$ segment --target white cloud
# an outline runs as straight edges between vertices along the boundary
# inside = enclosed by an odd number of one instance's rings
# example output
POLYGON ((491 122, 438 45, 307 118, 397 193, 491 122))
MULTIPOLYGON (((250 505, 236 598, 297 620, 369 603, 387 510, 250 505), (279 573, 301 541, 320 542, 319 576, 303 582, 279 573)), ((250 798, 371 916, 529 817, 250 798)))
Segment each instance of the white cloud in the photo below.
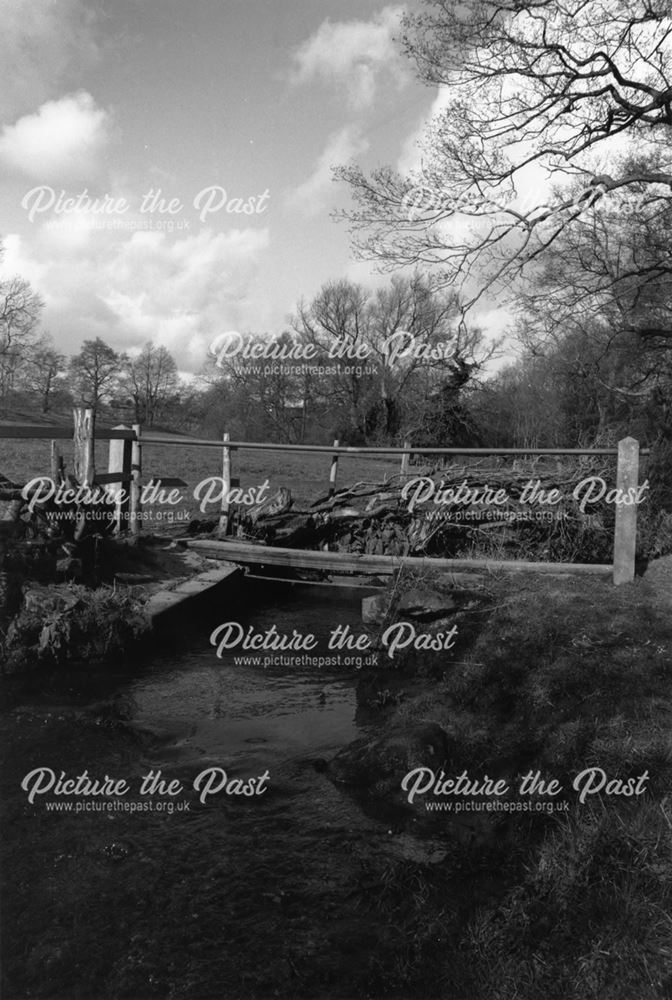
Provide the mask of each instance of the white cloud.
POLYGON ((33 284, 45 301, 43 326, 51 331, 60 349, 68 353, 78 350, 83 340, 99 336, 117 350, 129 350, 148 341, 164 345, 172 352, 180 369, 195 371, 204 363, 209 343, 224 329, 258 329, 266 317, 260 316, 259 259, 269 243, 268 229, 237 229, 216 233, 204 228, 192 236, 176 237, 160 232, 134 232, 130 236, 108 231, 89 231, 88 241, 74 240, 66 232, 44 225, 37 227, 29 243, 15 235, 5 239, 4 275, 19 273, 33 284))
POLYGON ((12 125, 5 126, 0 135, 0 160, 6 166, 47 183, 80 181, 91 182, 99 173, 101 155, 110 137, 110 117, 108 111, 97 106, 91 94, 82 91, 43 104, 35 113, 21 117, 12 125))
POLYGON ((292 79, 296 84, 306 84, 316 79, 345 89, 351 106, 357 110, 372 105, 378 84, 385 73, 387 83, 392 79, 399 89, 409 82, 410 77, 406 63, 402 60, 393 38, 399 26, 399 18, 404 8, 398 6, 387 6, 369 21, 357 20, 333 23, 328 20, 324 21, 313 35, 301 44, 293 54, 294 68, 292 79))
POLYGON ((0 120, 5 122, 42 102, 65 87, 72 86, 71 73, 81 74, 83 67, 95 61, 99 52, 94 39, 95 15, 91 5, 81 0, 0 0, 0 64, 3 68, 3 82, 0 91, 0 120))
POLYGON ((408 173, 412 171, 421 169, 423 157, 423 153, 430 138, 430 132, 433 121, 445 111, 451 97, 451 93, 448 87, 440 86, 437 91, 427 112, 422 117, 413 131, 404 141, 397 163, 398 170, 402 173, 408 173))
POLYGON ((287 196, 286 203, 289 208, 297 210, 305 216, 315 216, 325 211, 328 205, 333 183, 332 167, 345 163, 362 154, 369 148, 369 141, 363 138, 357 129, 347 126, 330 135, 323 151, 318 158, 311 175, 287 196))

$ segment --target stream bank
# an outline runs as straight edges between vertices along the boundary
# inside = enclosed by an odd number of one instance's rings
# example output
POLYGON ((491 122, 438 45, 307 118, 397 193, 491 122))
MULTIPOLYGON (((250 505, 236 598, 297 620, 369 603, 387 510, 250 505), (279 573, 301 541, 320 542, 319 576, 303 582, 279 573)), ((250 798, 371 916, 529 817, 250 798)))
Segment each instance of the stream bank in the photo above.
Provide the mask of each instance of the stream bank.
MULTIPOLYGON (((491 579, 484 604, 448 610, 473 614, 461 623, 460 643, 451 652, 408 650, 370 664, 337 662, 328 637, 339 625, 361 634, 360 594, 247 583, 247 593, 190 622, 190 629, 135 663, 119 657, 101 672, 79 663, 33 679, 31 690, 0 716, 10 760, 2 775, 5 826, 12 834, 5 846, 4 996, 114 1000, 303 997, 309 1000, 449 997, 458 1000, 663 998, 669 989, 666 949, 672 863, 667 798, 672 777, 669 707, 672 633, 665 607, 647 580, 618 590, 599 580, 491 579), (401 785, 406 768, 509 781, 532 767, 563 783, 563 812, 464 812, 458 817, 424 808, 430 794, 419 793, 411 804, 401 785), (142 811, 46 809, 69 797, 37 793, 32 804, 20 784, 32 770, 49 767, 59 774, 124 777, 142 811), (231 620, 255 631, 314 634, 313 660, 266 650, 237 663, 238 649, 217 658, 212 631, 231 620), (572 788, 573 776, 592 765, 626 781, 649 771, 643 796, 591 795, 581 804, 572 788), (179 796, 140 796, 141 780, 160 771, 160 780, 181 784, 179 796), (199 774, 226 770, 227 784, 200 802, 199 774), (269 772, 265 794, 247 796, 233 781, 248 782, 269 772)), ((397 587, 420 631, 440 630, 444 609, 417 598, 437 581, 410 579, 397 587)))

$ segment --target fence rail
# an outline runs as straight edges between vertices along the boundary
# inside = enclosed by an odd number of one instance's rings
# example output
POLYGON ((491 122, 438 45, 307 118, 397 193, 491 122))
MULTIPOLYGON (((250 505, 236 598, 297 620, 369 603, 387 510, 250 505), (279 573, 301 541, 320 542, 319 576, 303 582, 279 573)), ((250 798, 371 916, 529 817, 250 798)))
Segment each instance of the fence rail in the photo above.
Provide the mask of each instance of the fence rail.
MULTIPOLYGON (((618 447, 604 448, 471 448, 420 446, 391 447, 365 446, 279 444, 236 441, 230 441, 227 446, 232 450, 240 449, 322 453, 329 454, 393 455, 398 456, 421 454, 446 455, 563 455, 618 455, 618 447)), ((174 438, 142 433, 143 443, 156 445, 181 444, 196 447, 222 447, 222 441, 212 439, 174 438)), ((640 455, 648 454, 649 449, 640 449, 640 455)))
MULTIPOLYGON (((11 439, 38 439, 61 440, 73 439, 75 427, 66 425, 34 425, 0 424, 0 438, 11 439)), ((129 428, 101 428, 95 427, 93 434, 95 440, 135 440, 135 432, 129 428)))
MULTIPOLYGON (((563 447, 541 448, 527 447, 505 448, 470 448, 409 445, 403 447, 320 445, 261 442, 229 441, 227 446, 232 450, 240 449, 334 454, 391 455, 399 456, 419 454, 460 455, 618 455, 618 447, 590 448, 569 448, 563 447)), ((0 423, 0 439, 49 439, 64 440, 73 438, 73 427, 66 425, 25 425, 0 423)), ((184 437, 141 432, 140 436, 143 444, 222 448, 222 440, 218 439, 184 437)), ((136 432, 130 428, 95 428, 93 437, 97 440, 136 440, 136 432)), ((649 454, 649 448, 643 448, 638 452, 642 457, 649 454)))
MULTIPOLYGON (((75 439, 75 470, 85 465, 87 482, 108 486, 113 491, 128 486, 128 496, 117 506, 117 526, 121 531, 126 523, 121 512, 128 512, 131 533, 140 531, 142 447, 146 445, 217 448, 222 454, 222 496, 219 530, 225 536, 229 528, 230 504, 227 497, 237 480, 232 477, 231 452, 246 450, 324 454, 331 456, 329 475, 329 493, 334 495, 339 456, 358 455, 365 457, 392 456, 401 457, 401 474, 408 474, 408 460, 413 455, 460 456, 613 456, 617 458, 617 490, 626 495, 639 485, 639 458, 649 454, 649 449, 641 449, 634 438, 624 438, 616 447, 594 448, 474 448, 419 446, 406 441, 403 447, 378 447, 342 446, 338 440, 331 445, 286 444, 262 442, 231 441, 226 433, 222 439, 194 438, 143 432, 140 426, 105 428, 95 427, 92 410, 75 409, 73 426, 57 425, 0 424, 0 439, 43 439, 52 441, 52 471, 58 466, 56 441, 75 439), (93 448, 95 440, 110 442, 108 472, 96 475, 93 448)), ((616 585, 634 580, 637 515, 637 505, 616 505, 614 540, 613 579, 616 585)), ((511 569, 544 572, 604 572, 604 565, 560 564, 511 561, 511 569)), ((484 564, 482 560, 441 560, 442 564, 478 568, 484 564)), ((160 477, 165 486, 183 481, 171 477, 160 477)), ((498 568, 508 564, 498 563, 498 568)))

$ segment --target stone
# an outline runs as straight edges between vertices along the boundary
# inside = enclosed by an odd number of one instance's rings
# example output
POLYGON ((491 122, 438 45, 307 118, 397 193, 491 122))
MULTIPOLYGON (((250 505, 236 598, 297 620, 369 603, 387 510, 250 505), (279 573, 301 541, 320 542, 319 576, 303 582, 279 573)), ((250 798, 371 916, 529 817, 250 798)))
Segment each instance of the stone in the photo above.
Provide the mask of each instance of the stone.
POLYGON ((437 723, 426 721, 409 724, 401 728, 392 728, 382 736, 360 738, 339 752, 328 765, 328 776, 336 782, 368 789, 372 794, 385 796, 399 793, 401 780, 409 770, 419 766, 427 766, 437 771, 442 767, 447 768, 455 749, 449 734, 437 723))
POLYGON ((443 595, 427 588, 418 587, 410 590, 403 594, 398 605, 398 617, 403 619, 408 618, 415 618, 419 620, 429 620, 443 616, 457 607, 455 600, 450 595, 443 595))
POLYGON ((390 599, 388 593, 382 593, 362 598, 362 620, 364 624, 381 624, 384 620, 389 607, 390 599))
POLYGON ((24 593, 24 609, 28 612, 36 613, 41 615, 68 610, 78 604, 78 598, 71 593, 60 591, 56 588, 42 587, 33 587, 24 593))

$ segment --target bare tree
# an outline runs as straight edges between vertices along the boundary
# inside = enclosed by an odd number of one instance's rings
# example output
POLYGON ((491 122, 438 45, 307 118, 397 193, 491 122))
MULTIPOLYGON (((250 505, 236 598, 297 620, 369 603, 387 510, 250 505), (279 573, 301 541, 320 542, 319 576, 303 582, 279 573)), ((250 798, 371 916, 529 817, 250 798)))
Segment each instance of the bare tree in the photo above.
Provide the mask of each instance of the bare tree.
POLYGON ((325 367, 338 369, 320 382, 321 392, 349 416, 352 427, 365 439, 377 436, 389 440, 421 423, 432 394, 446 382, 456 385, 457 369, 466 374, 463 384, 481 367, 494 348, 483 349, 480 331, 463 327, 458 330, 459 304, 455 294, 434 290, 426 279, 417 274, 411 277, 394 277, 390 285, 373 293, 347 281, 332 282, 324 286, 310 305, 300 307, 294 326, 304 341, 318 346, 325 367))
POLYGON ((604 201, 625 192, 635 195, 651 216, 670 206, 672 183, 672 5, 670 0, 463 0, 426 0, 424 12, 406 15, 403 43, 423 82, 444 87, 445 106, 427 135, 424 164, 407 177, 385 167, 367 176, 357 167, 342 167, 336 172, 351 185, 356 207, 345 214, 359 233, 356 243, 360 254, 391 266, 435 265, 445 281, 458 282, 468 290, 467 307, 489 289, 503 291, 515 277, 552 249, 559 237, 604 201), (629 142, 636 155, 616 157, 616 140, 629 142), (540 189, 530 197, 526 187, 541 180, 540 189), (551 193, 547 186, 548 177, 557 185, 551 193))
POLYGON ((135 358, 124 358, 124 378, 134 402, 136 422, 145 422, 151 427, 165 410, 168 404, 176 399, 180 386, 180 381, 175 361, 170 352, 163 346, 155 346, 149 341, 135 358))
POLYGON ((283 441, 300 441, 304 439, 307 414, 315 391, 316 380, 301 370, 305 367, 301 359, 291 360, 291 353, 296 341, 290 332, 285 331, 277 336, 248 334, 232 341, 233 349, 229 354, 227 347, 213 354, 201 374, 202 381, 211 388, 205 392, 208 400, 218 408, 221 420, 227 413, 227 429, 234 425, 241 426, 244 434, 260 435, 283 441), (257 351, 266 353, 266 357, 254 357, 257 351), (286 352, 290 361, 275 360, 282 359, 286 352), (244 347, 246 351, 239 351, 236 347, 244 347))
POLYGON ((120 374, 122 359, 115 351, 100 338, 94 340, 85 341, 79 353, 70 360, 70 372, 76 389, 84 403, 96 412, 104 398, 114 387, 120 374))
POLYGON ((21 381, 26 388, 40 400, 41 411, 46 414, 49 410, 52 397, 59 384, 60 378, 67 369, 67 361, 65 356, 56 350, 51 335, 45 334, 39 338, 30 352, 23 369, 21 381))
POLYGON ((592 385, 600 416, 600 426, 613 423, 616 413, 626 414, 630 419, 647 407, 656 426, 672 428, 672 203, 651 214, 640 198, 622 200, 619 205, 606 206, 590 218, 579 219, 557 237, 553 254, 518 293, 523 320, 519 333, 525 349, 536 357, 552 357, 576 381, 592 385))
POLYGON ((0 404, 6 405, 8 397, 14 387, 22 368, 29 362, 36 340, 39 317, 43 303, 39 296, 34 293, 27 282, 19 278, 14 278, 0 283, 0 404))
POLYGON ((326 283, 310 304, 300 303, 293 324, 294 329, 301 341, 311 345, 316 352, 314 361, 326 370, 326 375, 313 379, 308 389, 312 400, 326 402, 335 418, 335 424, 345 414, 352 427, 362 438, 366 437, 365 420, 367 412, 376 399, 375 381, 371 374, 361 375, 368 352, 370 314, 367 292, 357 283, 340 280, 326 283), (335 351, 340 347, 342 352, 335 351))

